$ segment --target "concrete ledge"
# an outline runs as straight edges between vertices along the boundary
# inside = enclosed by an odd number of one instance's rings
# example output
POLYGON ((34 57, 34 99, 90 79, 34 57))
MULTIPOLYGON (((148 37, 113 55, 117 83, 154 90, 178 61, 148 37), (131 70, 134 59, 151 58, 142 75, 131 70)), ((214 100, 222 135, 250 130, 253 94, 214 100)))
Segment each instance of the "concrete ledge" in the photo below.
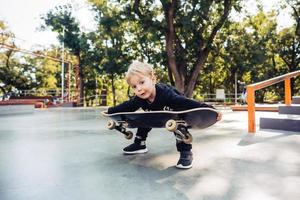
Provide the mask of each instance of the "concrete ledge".
POLYGON ((280 130, 289 131, 300 132, 300 128, 299 123, 300 125, 300 120, 298 119, 279 118, 260 118, 260 129, 267 129, 280 130))
POLYGON ((34 111, 34 105, 0 105, 0 116, 3 115, 18 114, 22 114, 33 113, 34 111))
POLYGON ((299 105, 297 106, 279 106, 279 114, 287 114, 296 115, 300 115, 300 107, 299 105))
POLYGON ((294 96, 292 99, 292 104, 300 104, 300 96, 294 96))
POLYGON ((9 105, 34 105, 35 108, 45 108, 45 103, 44 101, 36 100, 25 99, 17 100, 11 99, 13 100, 0 101, 0 106, 9 105))

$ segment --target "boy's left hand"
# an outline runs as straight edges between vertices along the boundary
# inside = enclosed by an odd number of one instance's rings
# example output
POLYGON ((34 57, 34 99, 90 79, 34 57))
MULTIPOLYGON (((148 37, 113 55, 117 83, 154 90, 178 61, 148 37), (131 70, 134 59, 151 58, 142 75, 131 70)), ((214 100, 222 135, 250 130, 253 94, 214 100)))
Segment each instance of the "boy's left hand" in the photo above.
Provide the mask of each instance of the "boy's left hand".
POLYGON ((218 112, 217 121, 220 121, 222 118, 222 113, 220 112, 218 112))

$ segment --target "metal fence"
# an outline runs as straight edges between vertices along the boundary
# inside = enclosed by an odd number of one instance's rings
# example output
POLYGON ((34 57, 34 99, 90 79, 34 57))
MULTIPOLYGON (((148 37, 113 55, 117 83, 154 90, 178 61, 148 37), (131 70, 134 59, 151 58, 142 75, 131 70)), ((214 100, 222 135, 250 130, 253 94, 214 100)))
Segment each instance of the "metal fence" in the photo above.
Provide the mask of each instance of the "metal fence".
MULTIPOLYGON (((54 102, 61 102, 74 101, 76 96, 75 95, 75 91, 71 91, 71 93, 69 96, 68 91, 63 92, 65 93, 63 101, 61 98, 61 90, 57 89, 59 90, 21 90, 16 92, 12 92, 7 94, 0 94, 0 101, 5 100, 7 100, 14 97, 35 96, 50 96, 52 97, 54 102)), ((202 94, 197 95, 199 101, 208 102, 212 104, 232 104, 241 103, 241 99, 242 93, 232 94, 233 93, 224 94, 223 98, 219 98, 217 94, 204 93, 202 94)), ((102 91, 99 94, 86 96, 79 102, 84 102, 79 106, 103 106, 107 105, 107 99, 108 94, 107 93, 102 91)))

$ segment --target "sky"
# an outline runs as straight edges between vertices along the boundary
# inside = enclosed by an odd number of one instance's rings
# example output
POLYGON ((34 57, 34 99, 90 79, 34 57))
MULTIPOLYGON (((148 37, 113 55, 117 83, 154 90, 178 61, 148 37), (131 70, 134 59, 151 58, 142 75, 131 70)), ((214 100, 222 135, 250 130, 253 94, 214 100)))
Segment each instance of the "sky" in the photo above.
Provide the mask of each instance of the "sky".
POLYGON ((29 49, 29 48, 41 46, 46 47, 52 44, 58 45, 57 34, 49 30, 47 31, 39 31, 39 28, 42 22, 40 16, 47 13, 50 9, 55 9, 55 7, 60 5, 71 4, 75 11, 75 16, 79 21, 83 29, 87 30, 91 30, 95 29, 95 25, 93 21, 94 16, 90 10, 90 6, 84 2, 86 0, 1 0, 0 7, 0 20, 4 20, 8 26, 8 29, 15 34, 16 40, 16 44, 22 48, 29 49))
MULTIPOLYGON (((55 8, 55 6, 64 5, 68 3, 71 4, 75 11, 75 17, 79 20, 82 30, 93 30, 96 26, 93 19, 94 18, 93 14, 90 10, 90 6, 86 2, 85 0, 1 0, 0 7, 0 20, 4 20, 8 26, 8 29, 14 33, 16 37, 16 44, 20 47, 24 49, 30 49, 34 47, 46 47, 52 44, 59 44, 57 39, 56 34, 50 31, 39 31, 38 29, 41 23, 40 14, 46 14, 50 10, 55 8)), ((284 27, 292 25, 292 20, 287 11, 283 11, 280 15, 278 21, 280 27, 284 27)), ((267 11, 278 6, 278 0, 261 0, 266 10, 267 11)), ((255 14, 255 0, 248 0, 246 4, 250 13, 255 14)))

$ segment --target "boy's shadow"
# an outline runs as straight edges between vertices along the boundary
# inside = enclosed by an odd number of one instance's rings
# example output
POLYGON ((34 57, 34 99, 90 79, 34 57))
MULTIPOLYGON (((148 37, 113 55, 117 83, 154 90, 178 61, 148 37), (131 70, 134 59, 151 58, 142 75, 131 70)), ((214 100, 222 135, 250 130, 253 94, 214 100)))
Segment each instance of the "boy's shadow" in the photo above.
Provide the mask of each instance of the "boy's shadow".
MULTIPOLYGON (((168 199, 181 200, 185 200, 189 199, 184 191, 180 190, 176 187, 180 182, 189 183, 189 185, 184 187, 192 186, 195 181, 193 177, 189 175, 193 169, 186 170, 178 169, 173 165, 166 167, 167 164, 161 165, 157 161, 157 157, 161 154, 151 154, 147 154, 133 155, 124 155, 120 154, 109 158, 108 159, 105 164, 108 171, 107 172, 108 174, 113 173, 115 177, 122 177, 122 179, 128 180, 127 189, 125 190, 130 191, 135 190, 136 187, 140 188, 140 192, 144 193, 148 193, 152 195, 151 199, 155 199, 155 194, 159 194, 158 199, 162 199, 165 197, 168 199)), ((101 173, 106 173, 105 170, 101 170, 101 173)), ((147 194, 144 195, 148 196, 147 194)))

